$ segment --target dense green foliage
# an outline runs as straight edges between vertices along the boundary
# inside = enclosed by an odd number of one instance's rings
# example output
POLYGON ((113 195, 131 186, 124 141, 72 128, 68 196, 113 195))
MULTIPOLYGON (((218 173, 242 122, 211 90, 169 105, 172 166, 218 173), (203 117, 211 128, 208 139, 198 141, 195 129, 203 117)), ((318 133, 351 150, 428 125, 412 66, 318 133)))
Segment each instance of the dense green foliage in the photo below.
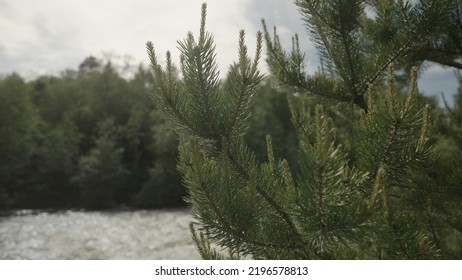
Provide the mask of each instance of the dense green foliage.
POLYGON ((150 101, 147 92, 153 88, 152 75, 142 67, 138 68, 131 79, 126 79, 108 62, 104 62, 89 56, 76 71, 67 70, 60 77, 44 76, 28 82, 14 73, 0 79, 0 156, 2 163, 0 167, 0 208, 57 208, 70 207, 81 208, 146 207, 160 207, 182 205, 185 192, 176 169, 177 145, 178 140, 150 101))
MULTIPOLYGON (((147 49, 157 87, 153 90, 153 97, 180 136, 179 165, 196 221, 191 224, 193 238, 204 258, 225 258, 210 246, 211 242, 230 249, 230 259, 244 255, 256 258, 281 259, 301 258, 316 259, 429 259, 462 257, 460 158, 448 162, 443 153, 460 153, 460 135, 459 104, 446 113, 438 109, 432 110, 417 88, 418 67, 427 60, 440 62, 433 55, 436 48, 448 50, 455 46, 443 43, 442 36, 448 32, 447 25, 460 21, 459 15, 451 12, 458 4, 453 0, 437 1, 423 0, 413 5, 402 1, 318 0, 301 0, 294 3, 299 7, 312 38, 316 43, 324 65, 317 73, 307 73, 304 56, 295 35, 290 53, 284 49, 276 30, 271 35, 263 21, 263 34, 258 32, 255 57, 250 59, 244 41, 244 31, 239 34, 239 58, 231 67, 226 83, 219 84, 212 35, 205 31, 206 4, 203 5, 200 29, 197 39, 190 32, 180 44, 182 82, 175 80, 169 52, 165 68, 160 66, 152 43, 148 42, 147 49), (254 117, 268 118, 275 129, 264 138, 248 128, 256 120, 251 118, 251 107, 261 101, 256 98, 262 79, 257 66, 261 54, 263 37, 266 43, 267 57, 272 82, 278 85, 278 90, 267 90, 266 101, 277 100, 279 91, 287 93, 287 101, 264 107, 265 113, 255 110, 254 117), (413 55, 423 52, 425 46, 436 47, 423 56, 413 55), (456 145, 448 150, 443 141, 453 141, 456 145), (292 126, 287 123, 288 117, 286 104, 290 111, 292 126), (277 129, 282 120, 286 129, 277 129), (410 74, 398 75, 403 68, 410 74), (366 8, 373 13, 367 16, 366 8)), ((444 60, 448 66, 455 57, 447 55, 444 60)), ((257 125, 262 131, 268 126, 257 125)), ((458 38, 451 33, 446 38, 458 38)))
MULTIPOLYGON (((0 209, 31 208, 118 208, 122 207, 143 208, 164 207, 184 205, 186 190, 182 184, 180 175, 177 170, 178 138, 169 123, 165 122, 156 106, 152 104, 149 93, 154 87, 153 77, 149 71, 140 66, 131 79, 123 78, 124 73, 110 63, 89 56, 82 62, 77 71, 67 70, 59 76, 43 76, 31 81, 26 81, 15 73, 0 78, 0 157, 2 161, 0 168, 0 209)), ((254 117, 250 124, 252 133, 247 134, 249 144, 263 159, 267 149, 261 142, 267 134, 272 134, 278 146, 277 152, 290 157, 294 155, 293 145, 285 144, 295 142, 295 137, 290 125, 290 116, 285 95, 277 91, 268 84, 258 90, 257 97, 262 101, 253 105, 254 117)))

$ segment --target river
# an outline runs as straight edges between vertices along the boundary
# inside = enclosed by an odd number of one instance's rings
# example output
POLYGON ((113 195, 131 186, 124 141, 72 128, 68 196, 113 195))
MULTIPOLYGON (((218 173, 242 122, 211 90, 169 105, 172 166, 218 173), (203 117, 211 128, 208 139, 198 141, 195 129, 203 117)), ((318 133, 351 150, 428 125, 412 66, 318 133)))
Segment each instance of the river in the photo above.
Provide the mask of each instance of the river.
POLYGON ((191 239, 188 225, 192 218, 189 209, 176 209, 174 210, 103 212, 66 211, 56 213, 19 211, 14 215, 6 217, 0 217, 0 259, 48 259, 52 260, 61 259, 104 259, 108 260, 121 259, 125 260, 166 259, 174 260, 181 259, 201 259, 191 239))

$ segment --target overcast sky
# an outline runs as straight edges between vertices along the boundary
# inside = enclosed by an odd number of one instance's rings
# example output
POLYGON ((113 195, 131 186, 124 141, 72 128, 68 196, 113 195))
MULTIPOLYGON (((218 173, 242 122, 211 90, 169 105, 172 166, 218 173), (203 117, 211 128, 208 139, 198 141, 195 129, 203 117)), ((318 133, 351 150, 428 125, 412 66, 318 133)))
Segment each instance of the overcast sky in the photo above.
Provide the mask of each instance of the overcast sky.
MULTIPOLYGON (((145 47, 146 41, 153 41, 158 56, 162 58, 167 50, 171 50, 174 58, 178 57, 176 41, 185 37, 188 30, 198 34, 201 4, 205 0, 42 0, 0 0, 0 74, 6 74, 15 71, 27 78, 32 78, 42 74, 58 75, 63 69, 76 69, 85 57, 92 55, 100 58, 108 54, 133 57, 132 63, 148 63, 145 47)), ((261 29, 261 19, 265 18, 269 26, 277 26, 280 36, 285 42, 289 42, 294 31, 302 36, 301 46, 308 53, 308 70, 317 69, 318 62, 313 45, 307 37, 299 14, 292 0, 208 0, 207 29, 214 34, 219 66, 222 72, 226 72, 228 65, 237 58, 237 41, 239 30, 243 29, 247 32, 246 40, 251 55, 255 45, 255 33, 261 29)), ((452 70, 431 65, 426 71, 419 84, 420 88, 428 94, 437 94, 444 92, 448 99, 457 91, 457 83, 452 70)), ((261 69, 265 69, 264 62, 261 69)))

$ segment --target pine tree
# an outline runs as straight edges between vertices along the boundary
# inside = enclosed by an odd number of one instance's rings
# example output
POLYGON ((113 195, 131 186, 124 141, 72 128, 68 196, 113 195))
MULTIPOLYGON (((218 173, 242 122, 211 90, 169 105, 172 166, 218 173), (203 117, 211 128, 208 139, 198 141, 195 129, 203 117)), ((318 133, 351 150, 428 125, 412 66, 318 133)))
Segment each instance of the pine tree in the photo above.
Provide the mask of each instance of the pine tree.
POLYGON ((432 226, 431 206, 434 190, 427 187, 429 165, 432 155, 428 142, 430 108, 419 101, 417 85, 418 68, 412 68, 407 95, 401 95, 396 84, 394 67, 402 67, 415 46, 426 43, 427 37, 419 35, 440 23, 436 19, 443 14, 443 1, 422 1, 416 6, 402 5, 401 12, 410 24, 401 26, 393 38, 382 44, 372 39, 366 29, 366 7, 377 7, 390 1, 335 0, 331 1, 294 1, 300 9, 310 32, 317 44, 323 61, 323 69, 311 75, 305 71, 305 58, 299 47, 297 35, 293 39, 293 49, 289 52, 285 51, 275 29, 272 36, 263 22, 263 33, 257 33, 256 51, 253 60, 248 56, 244 30, 239 33, 238 61, 231 66, 226 84, 222 85, 219 80, 212 35, 205 30, 206 7, 203 3, 199 36, 196 40, 191 32, 179 43, 182 82, 175 80, 171 56, 167 51, 165 67, 161 67, 151 42, 146 43, 157 88, 152 95, 154 101, 175 126, 180 138, 178 167, 189 192, 188 198, 196 221, 191 226, 193 237, 203 258, 219 259, 224 257, 210 243, 229 249, 230 258, 249 257, 260 259, 417 259, 445 257, 439 234, 432 226), (258 68, 263 42, 266 41, 267 59, 272 78, 287 90, 292 119, 298 135, 298 155, 295 163, 290 162, 275 155, 270 135, 266 137, 267 157, 260 161, 246 144, 243 137, 248 127, 254 95, 263 78, 258 68), (342 135, 330 116, 331 111, 348 117, 348 135, 342 135), (319 97, 314 110, 309 110, 305 96, 319 97))
POLYGON ((115 207, 117 202, 117 192, 126 186, 127 178, 129 174, 128 170, 122 164, 122 157, 123 149, 117 146, 115 135, 118 129, 113 119, 109 118, 98 123, 98 130, 99 137, 95 140, 95 144, 94 148, 90 150, 88 155, 81 156, 78 166, 78 173, 71 179, 76 186, 81 189, 81 200, 84 207, 92 209, 115 207))

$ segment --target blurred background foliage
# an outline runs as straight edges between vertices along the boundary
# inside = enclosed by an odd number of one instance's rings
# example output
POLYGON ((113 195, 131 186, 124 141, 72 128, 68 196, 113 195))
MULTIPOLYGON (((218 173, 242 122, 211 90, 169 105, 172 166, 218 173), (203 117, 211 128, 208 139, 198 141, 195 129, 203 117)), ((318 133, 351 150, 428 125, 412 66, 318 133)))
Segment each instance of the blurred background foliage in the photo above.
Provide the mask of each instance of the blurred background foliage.
POLYGON ((91 209, 133 207, 149 208, 182 205, 185 192, 176 169, 177 139, 169 127, 159 116, 148 95, 154 85, 150 72, 140 65, 131 78, 123 78, 124 73, 112 65, 111 61, 88 57, 82 62, 77 70, 66 70, 59 76, 44 76, 28 81, 14 73, 0 78, 0 207, 4 209, 19 208, 86 208, 91 209))
MULTIPOLYGON (((90 56, 83 61, 76 70, 65 70, 58 76, 41 76, 30 81, 14 73, 1 76, 0 84, 0 209, 36 208, 41 209, 80 208, 90 209, 151 208, 180 206, 185 205, 186 189, 182 186, 181 177, 177 170, 178 138, 149 97, 155 85, 150 70, 143 66, 134 67, 130 78, 126 77, 124 70, 114 66, 109 59, 101 59, 90 56)), ((267 134, 272 136, 275 154, 293 163, 297 155, 297 141, 288 104, 286 90, 279 88, 269 79, 264 80, 256 95, 250 127, 244 138, 260 159, 266 159, 265 138, 267 134)), ((425 97, 425 103, 432 104, 432 141, 436 156, 431 175, 435 184, 455 192, 462 192, 462 89, 458 90, 454 104, 440 107, 434 98, 425 97)), ((339 129, 349 130, 348 118, 333 107, 327 109, 339 129)), ((314 108, 314 101, 302 96, 290 94, 296 102, 303 102, 314 108)), ((457 201, 447 201, 457 207, 457 201)))

